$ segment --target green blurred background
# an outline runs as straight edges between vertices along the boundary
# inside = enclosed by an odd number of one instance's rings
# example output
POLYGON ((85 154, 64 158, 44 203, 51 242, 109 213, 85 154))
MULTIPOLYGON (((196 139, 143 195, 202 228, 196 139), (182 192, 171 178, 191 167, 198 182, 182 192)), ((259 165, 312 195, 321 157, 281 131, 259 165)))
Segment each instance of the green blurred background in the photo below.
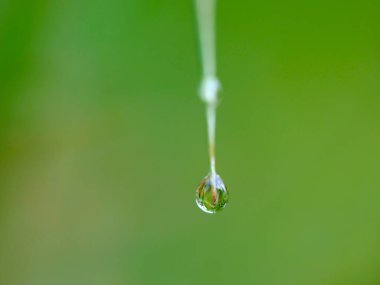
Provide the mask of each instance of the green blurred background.
POLYGON ((213 216, 203 213, 195 206, 195 188, 208 171, 206 124, 203 105, 197 95, 201 72, 193 5, 192 1, 147 0, 73 0, 61 1, 33 0, 29 1, 1 0, 0 8, 0 284, 4 285, 203 284, 310 285, 351 284, 380 285, 380 21, 378 0, 318 1, 245 1, 218 1, 218 67, 223 89, 217 124, 217 167, 231 193, 230 205, 221 213, 213 216))

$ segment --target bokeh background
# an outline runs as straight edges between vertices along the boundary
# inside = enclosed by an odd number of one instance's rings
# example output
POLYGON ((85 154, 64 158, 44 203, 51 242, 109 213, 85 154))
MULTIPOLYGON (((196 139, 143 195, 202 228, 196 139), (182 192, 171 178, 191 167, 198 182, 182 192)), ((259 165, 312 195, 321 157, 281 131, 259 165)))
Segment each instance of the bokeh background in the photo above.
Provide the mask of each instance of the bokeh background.
POLYGON ((318 1, 246 1, 219 1, 217 41, 219 73, 223 86, 217 124, 217 164, 219 172, 230 190, 230 204, 221 214, 213 215, 204 214, 194 205, 195 188, 208 171, 207 137, 204 107, 197 94, 201 72, 193 5, 192 1, 142 0, 35 0, 27 1, 1 0, 0 8, 0 285, 72 285, 221 284, 293 285, 380 285, 380 16, 380 2, 376 0, 318 1))

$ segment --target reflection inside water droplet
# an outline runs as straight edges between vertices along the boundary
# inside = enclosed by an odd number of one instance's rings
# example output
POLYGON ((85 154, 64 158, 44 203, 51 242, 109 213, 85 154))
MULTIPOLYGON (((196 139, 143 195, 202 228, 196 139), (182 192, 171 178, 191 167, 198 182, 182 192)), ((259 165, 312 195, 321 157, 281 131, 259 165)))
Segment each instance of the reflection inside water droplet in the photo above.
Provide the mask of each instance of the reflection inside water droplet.
POLYGON ((196 191, 196 202, 200 209, 205 212, 213 214, 221 210, 226 206, 228 201, 229 195, 228 191, 219 175, 215 174, 215 176, 209 174, 202 180, 196 191))

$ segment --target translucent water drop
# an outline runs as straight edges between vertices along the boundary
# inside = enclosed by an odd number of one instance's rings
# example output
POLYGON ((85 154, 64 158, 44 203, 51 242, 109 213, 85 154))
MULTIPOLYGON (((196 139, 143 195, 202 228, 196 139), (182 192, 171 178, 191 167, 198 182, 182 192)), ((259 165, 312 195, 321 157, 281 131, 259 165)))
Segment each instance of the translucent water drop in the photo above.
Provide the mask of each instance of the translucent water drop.
POLYGON ((229 193, 222 180, 219 175, 215 175, 215 179, 212 179, 213 175, 209 174, 202 180, 196 191, 196 202, 200 209, 205 212, 213 214, 223 209, 227 204, 229 196, 229 193))

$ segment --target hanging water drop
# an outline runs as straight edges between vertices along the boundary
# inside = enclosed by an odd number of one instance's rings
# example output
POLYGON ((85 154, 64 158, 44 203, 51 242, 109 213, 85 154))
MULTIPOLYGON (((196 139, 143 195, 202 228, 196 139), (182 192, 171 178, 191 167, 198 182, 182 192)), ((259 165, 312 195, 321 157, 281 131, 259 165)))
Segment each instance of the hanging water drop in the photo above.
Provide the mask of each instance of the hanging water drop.
POLYGON ((210 174, 203 178, 196 191, 196 202, 200 209, 205 212, 212 214, 222 210, 226 206, 228 202, 229 195, 228 191, 219 175, 215 174, 215 175, 210 174))

